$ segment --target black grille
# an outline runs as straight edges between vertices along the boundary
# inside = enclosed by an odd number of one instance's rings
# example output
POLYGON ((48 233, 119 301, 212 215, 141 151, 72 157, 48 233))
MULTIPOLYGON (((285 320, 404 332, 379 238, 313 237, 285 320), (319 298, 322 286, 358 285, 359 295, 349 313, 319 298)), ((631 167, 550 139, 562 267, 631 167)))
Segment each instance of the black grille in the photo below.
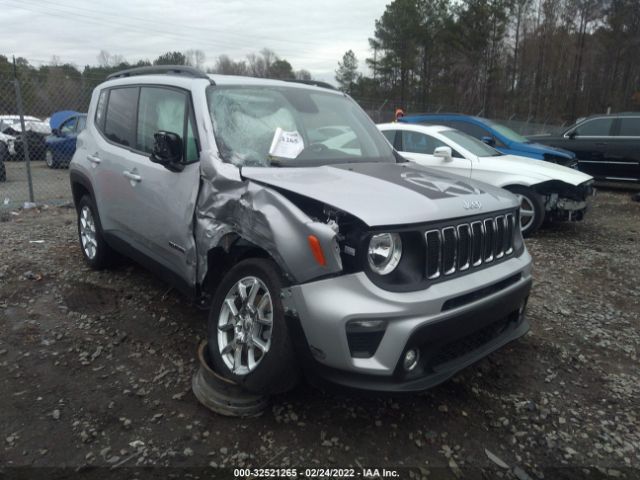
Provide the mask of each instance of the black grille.
POLYGON ((495 260, 501 259, 513 253, 513 246, 516 224, 516 216, 512 213, 477 220, 470 223, 462 223, 455 226, 446 226, 425 232, 426 248, 426 275, 428 279, 434 279, 444 275, 449 275, 467 270, 495 260))
POLYGON ((427 268, 426 270, 428 279, 437 278, 440 272, 441 256, 441 232, 438 230, 433 230, 425 233, 427 254, 427 268))
POLYGON ((494 322, 469 335, 454 341, 442 347, 438 353, 429 360, 429 367, 434 369, 443 364, 453 361, 482 347, 493 340, 518 320, 519 314, 517 310, 509 315, 494 322))
POLYGON ((466 224, 458 225, 458 270, 465 270, 469 268, 471 261, 471 250, 472 246, 471 237, 471 230, 470 225, 466 224))

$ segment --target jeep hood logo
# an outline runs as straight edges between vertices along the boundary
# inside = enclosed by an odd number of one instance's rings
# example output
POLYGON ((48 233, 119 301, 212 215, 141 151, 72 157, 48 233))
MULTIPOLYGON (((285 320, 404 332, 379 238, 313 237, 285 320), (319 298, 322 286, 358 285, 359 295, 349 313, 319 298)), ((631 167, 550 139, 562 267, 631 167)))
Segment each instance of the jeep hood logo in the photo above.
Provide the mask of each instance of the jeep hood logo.
POLYGON ((467 210, 480 209, 482 208, 482 205, 480 201, 476 200, 473 201, 465 200, 463 202, 463 208, 467 210))
MULTIPOLYGON (((401 177, 408 182, 431 191, 445 194, 455 196, 475 194, 479 194, 483 193, 481 190, 470 185, 459 181, 454 183, 450 180, 441 182, 437 180, 435 180, 433 175, 429 175, 421 172, 410 172, 401 173, 401 177)), ((465 201, 465 208, 467 208, 466 203, 470 203, 465 201)), ((480 206, 476 207, 468 207, 471 208, 480 208, 480 206)))

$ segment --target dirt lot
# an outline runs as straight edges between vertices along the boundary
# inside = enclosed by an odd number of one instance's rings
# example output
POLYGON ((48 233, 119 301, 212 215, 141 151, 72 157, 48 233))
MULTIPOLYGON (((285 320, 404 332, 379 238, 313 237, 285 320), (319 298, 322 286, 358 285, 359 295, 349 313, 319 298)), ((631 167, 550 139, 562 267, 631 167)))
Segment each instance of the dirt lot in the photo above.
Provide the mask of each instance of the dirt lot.
POLYGON ((153 465, 176 467, 282 466, 311 467, 414 467, 402 475, 435 478, 640 478, 640 253, 640 203, 631 202, 628 192, 600 192, 585 223, 549 227, 527 243, 535 261, 535 282, 529 309, 532 332, 446 383, 423 394, 397 397, 325 393, 306 385, 275 399, 262 417, 238 420, 216 416, 199 405, 190 390, 196 344, 203 338, 206 316, 137 265, 125 264, 113 271, 97 273, 85 268, 76 239, 74 211, 67 207, 3 214, 0 235, 0 475, 4 466, 49 466, 74 468, 153 465))

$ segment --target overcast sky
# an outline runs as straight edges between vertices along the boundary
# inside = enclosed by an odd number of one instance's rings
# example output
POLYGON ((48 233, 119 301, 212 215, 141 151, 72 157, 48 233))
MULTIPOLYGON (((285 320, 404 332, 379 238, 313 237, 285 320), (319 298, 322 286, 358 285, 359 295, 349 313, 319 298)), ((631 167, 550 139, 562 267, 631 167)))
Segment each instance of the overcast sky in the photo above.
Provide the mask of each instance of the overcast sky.
POLYGON ((110 53, 123 55, 127 61, 134 62, 140 59, 153 59, 165 51, 199 49, 205 52, 207 66, 212 65, 219 54, 226 54, 237 61, 266 47, 289 61, 295 69, 308 69, 316 79, 334 81, 334 72, 344 52, 351 48, 356 54, 361 71, 365 70, 365 58, 371 55, 367 39, 373 35, 375 20, 381 16, 389 0, 323 0, 319 1, 295 0, 182 0, 55 0, 0 0, 0 30, 2 34, 0 53, 25 57, 34 65, 48 63, 55 54, 63 62, 77 65, 96 64, 99 51, 104 49, 110 53))

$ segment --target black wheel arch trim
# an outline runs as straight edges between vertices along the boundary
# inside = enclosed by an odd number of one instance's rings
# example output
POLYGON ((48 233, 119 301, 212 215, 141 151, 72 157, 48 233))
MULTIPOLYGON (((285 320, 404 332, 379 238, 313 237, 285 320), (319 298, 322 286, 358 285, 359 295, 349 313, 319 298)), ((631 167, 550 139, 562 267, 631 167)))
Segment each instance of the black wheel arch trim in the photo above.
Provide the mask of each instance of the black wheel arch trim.
MULTIPOLYGON (((96 201, 95 193, 90 180, 85 174, 77 171, 70 171, 70 180, 73 198, 74 204, 76 208, 81 197, 77 197, 75 185, 79 185, 88 191, 95 203, 96 201)), ((97 202, 96 204, 95 204, 98 209, 97 202)))

